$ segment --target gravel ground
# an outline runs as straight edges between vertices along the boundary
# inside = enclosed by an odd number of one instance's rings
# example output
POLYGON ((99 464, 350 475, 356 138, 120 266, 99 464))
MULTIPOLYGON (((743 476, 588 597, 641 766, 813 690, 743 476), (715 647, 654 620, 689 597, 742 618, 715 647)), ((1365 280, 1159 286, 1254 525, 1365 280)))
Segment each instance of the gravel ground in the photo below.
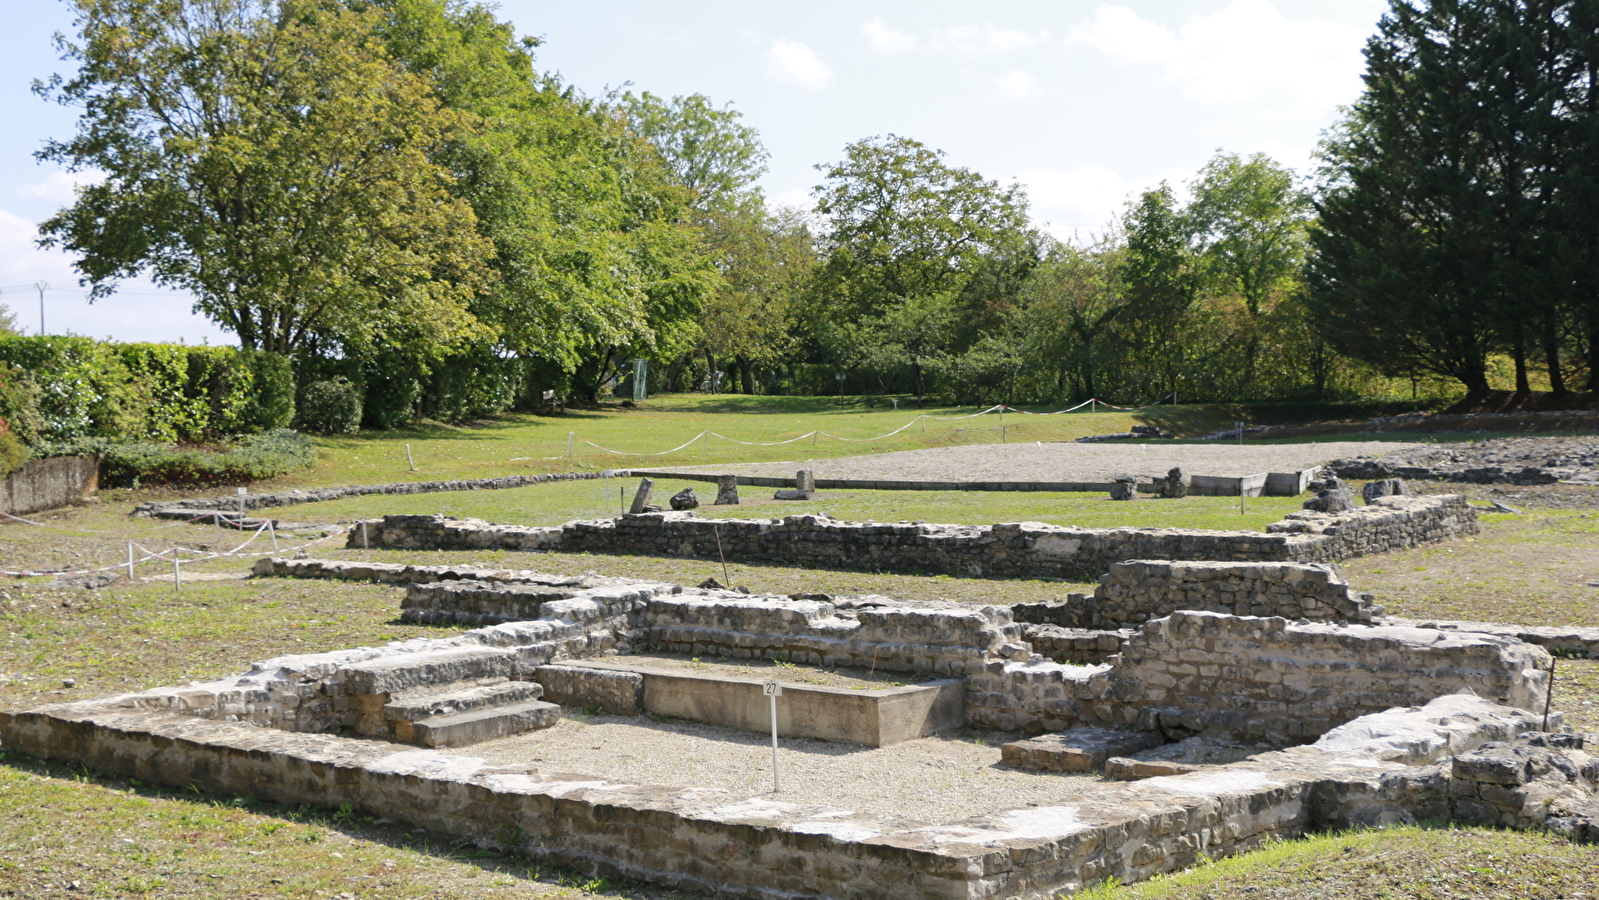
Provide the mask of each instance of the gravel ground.
POLYGON ((1387 442, 1346 442, 1269 445, 1265 444, 1069 443, 974 445, 909 451, 834 459, 676 468, 668 471, 703 472, 791 478, 796 470, 809 469, 817 479, 936 481, 1054 481, 1107 482, 1122 474, 1134 474, 1144 480, 1165 475, 1171 467, 1181 467, 1186 475, 1232 477, 1269 472, 1295 472, 1341 457, 1373 456, 1420 448, 1428 445, 1387 442))
POLYGON ((772 793, 770 736, 666 718, 569 714, 558 726, 448 752, 483 759, 497 766, 529 767, 555 780, 607 780, 611 782, 727 791, 729 804, 754 798, 859 811, 885 824, 904 826, 952 822, 994 811, 1069 800, 1115 785, 1091 775, 1072 776, 1018 770, 999 765, 1001 744, 1019 736, 968 730, 876 748, 801 738, 780 738, 779 793, 772 793))

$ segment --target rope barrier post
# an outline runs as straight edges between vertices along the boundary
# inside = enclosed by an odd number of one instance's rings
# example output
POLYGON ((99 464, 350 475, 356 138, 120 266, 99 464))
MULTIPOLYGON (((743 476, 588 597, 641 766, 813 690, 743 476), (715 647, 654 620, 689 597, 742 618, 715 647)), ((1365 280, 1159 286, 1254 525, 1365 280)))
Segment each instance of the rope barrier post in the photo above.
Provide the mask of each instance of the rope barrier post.
POLYGON ((413 472, 417 471, 417 468, 415 467, 411 449, 411 445, 408 442, 405 446, 409 470, 413 472))
POLYGON ((816 446, 819 435, 818 431, 813 430, 811 434, 812 438, 813 447, 816 446))
POLYGON ((278 552, 279 547, 275 531, 275 521, 268 518, 267 525, 271 539, 271 540, 274 553, 278 552))
POLYGON ((218 510, 212 514, 214 526, 214 541, 220 547, 222 542, 221 525, 222 513, 218 510))
POLYGON ((241 526, 245 517, 246 511, 246 497, 248 490, 245 486, 237 489, 239 508, 239 519, 241 526))
POLYGON ((180 591, 180 557, 179 548, 173 547, 173 564, 174 586, 175 593, 180 591))
POLYGON ((926 415, 918 415, 918 421, 920 424, 920 431, 925 434, 925 423, 926 415))
POLYGON ((135 575, 134 545, 132 541, 128 541, 127 546, 128 557, 127 564, 127 577, 130 582, 134 581, 135 575))
POLYGON ((573 454, 575 438, 575 432, 569 432, 568 439, 566 456, 570 458, 573 454))
POLYGON ((1097 400, 1091 397, 1090 404, 1090 408, 1091 414, 1097 412, 1097 400))

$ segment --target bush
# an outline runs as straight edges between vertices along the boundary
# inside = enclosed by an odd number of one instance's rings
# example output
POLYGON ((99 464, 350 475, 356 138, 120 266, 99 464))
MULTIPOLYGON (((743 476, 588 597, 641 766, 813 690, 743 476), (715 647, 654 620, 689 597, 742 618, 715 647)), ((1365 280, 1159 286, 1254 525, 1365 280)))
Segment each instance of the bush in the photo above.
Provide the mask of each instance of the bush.
POLYGON ((289 359, 281 354, 269 351, 242 350, 237 353, 242 369, 250 374, 251 388, 248 399, 238 411, 235 427, 227 429, 241 433, 265 432, 288 428, 293 422, 295 411, 295 386, 293 370, 289 359))
POLYGON ((40 390, 36 382, 22 369, 0 361, 0 419, 8 423, 10 432, 25 445, 31 445, 40 440, 45 424, 43 417, 39 410, 40 390))
POLYGON ((110 345, 75 336, 46 336, 20 337, 0 336, 0 362, 11 363, 29 372, 39 388, 38 410, 43 420, 40 437, 56 442, 93 436, 143 435, 149 401, 143 398, 129 372, 110 345))
POLYGON ((10 429, 5 419, 0 419, 0 479, 23 466, 28 458, 28 451, 21 441, 10 429))
POLYGON ((310 438, 285 428, 245 437, 219 451, 202 449, 180 449, 167 444, 141 442, 120 444, 93 438, 70 442, 47 444, 40 448, 40 455, 100 455, 102 459, 100 479, 104 487, 135 487, 152 485, 205 486, 247 483, 276 477, 314 464, 316 455, 310 438))
POLYGON ((329 380, 313 382, 307 386, 299 406, 299 425, 302 430, 323 434, 350 434, 358 431, 362 416, 362 398, 356 385, 342 375, 329 380))

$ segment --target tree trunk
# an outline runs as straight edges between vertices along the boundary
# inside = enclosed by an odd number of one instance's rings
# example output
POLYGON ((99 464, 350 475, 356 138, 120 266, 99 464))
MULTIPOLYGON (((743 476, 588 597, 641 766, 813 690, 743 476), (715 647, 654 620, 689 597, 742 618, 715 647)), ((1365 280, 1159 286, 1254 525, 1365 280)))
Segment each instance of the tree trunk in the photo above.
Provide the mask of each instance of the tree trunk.
POLYGON ((716 361, 713 352, 707 348, 705 355, 708 365, 707 385, 710 393, 715 394, 719 393, 720 386, 717 377, 717 372, 716 361))
POLYGON ((1551 392, 1556 395, 1566 395, 1568 391, 1560 360, 1559 345, 1558 337, 1551 332, 1544 334, 1544 352, 1551 392))
POLYGON ((1526 346, 1524 340, 1518 337, 1512 351, 1515 373, 1515 392, 1525 395, 1530 393, 1530 384, 1528 374, 1526 346))
POLYGON ((740 355, 736 360, 740 373, 742 392, 747 395, 752 395, 756 394, 753 372, 753 364, 749 358, 740 355))

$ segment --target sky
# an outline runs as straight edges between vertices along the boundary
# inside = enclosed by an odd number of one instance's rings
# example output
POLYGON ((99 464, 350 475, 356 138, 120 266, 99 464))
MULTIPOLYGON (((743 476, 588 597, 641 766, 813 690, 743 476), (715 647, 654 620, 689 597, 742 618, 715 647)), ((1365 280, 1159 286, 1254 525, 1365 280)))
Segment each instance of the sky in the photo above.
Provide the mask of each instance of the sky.
MULTIPOLYGON (((1363 46, 1387 6, 1385 0, 1125 0, 1121 3, 1003 0, 978 3, 937 0, 814 0, 805 4, 614 0, 601 4, 502 0, 496 14, 522 34, 539 37, 538 64, 592 96, 617 88, 667 97, 701 93, 758 129, 771 158, 761 185, 770 203, 805 205, 822 175, 814 167, 841 160, 849 142, 895 133, 945 152, 945 162, 1027 189, 1035 222, 1065 240, 1087 240, 1118 217, 1130 196, 1165 181, 1180 189, 1216 152, 1263 153, 1306 175, 1318 137, 1360 93, 1363 46)), ((120 340, 236 344, 235 338, 191 311, 192 297, 140 278, 124 282, 116 295, 89 305, 66 253, 36 248, 37 225, 71 200, 83 177, 33 159, 45 140, 72 135, 77 113, 34 96, 32 81, 70 72, 52 43, 55 32, 72 33, 72 14, 60 0, 22 0, 11 5, 0 61, 0 107, 7 113, 0 134, 0 303, 10 307, 24 333, 75 334, 120 340)))

